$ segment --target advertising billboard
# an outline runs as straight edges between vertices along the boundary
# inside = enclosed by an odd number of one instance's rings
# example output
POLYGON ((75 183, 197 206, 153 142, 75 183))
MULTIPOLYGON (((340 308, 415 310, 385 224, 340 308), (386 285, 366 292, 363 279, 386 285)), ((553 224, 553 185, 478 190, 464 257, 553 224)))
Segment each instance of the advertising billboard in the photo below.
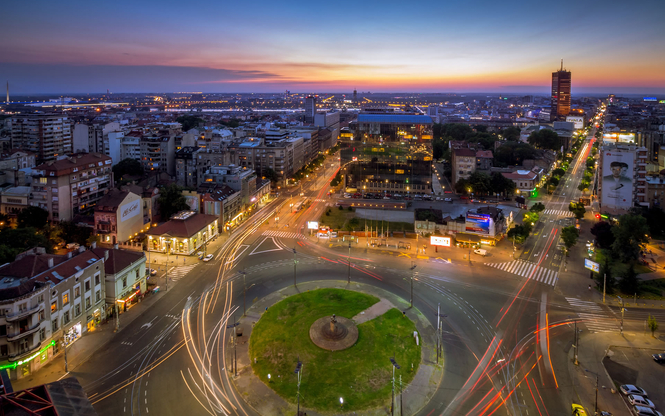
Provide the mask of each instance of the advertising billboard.
POLYGON ((472 232, 485 234, 489 234, 490 220, 490 216, 486 214, 479 214, 475 213, 467 212, 466 217, 465 229, 472 232))
POLYGON ((633 180, 633 173, 634 155, 630 152, 625 152, 603 151, 601 202, 602 205, 628 209, 632 206, 633 180))
POLYGON ((320 227, 319 226, 318 222, 314 221, 308 221, 307 224, 307 228, 311 230, 316 230, 320 227))
POLYGON ((603 143, 635 143, 635 133, 624 133, 626 132, 620 133, 615 132, 613 133, 603 133, 603 143))
POLYGON ((579 130, 584 128, 584 117, 582 116, 567 116, 566 119, 567 122, 571 122, 574 124, 574 128, 575 130, 579 130))
POLYGON ((123 222, 139 214, 141 210, 140 209, 141 200, 135 200, 120 207, 120 222, 123 222))
POLYGON ((433 246, 439 246, 450 247, 451 245, 451 237, 441 237, 431 236, 430 239, 430 244, 433 246))
POLYGON ((595 262, 585 258, 585 268, 591 270, 591 271, 599 273, 600 269, 599 268, 599 263, 595 262))

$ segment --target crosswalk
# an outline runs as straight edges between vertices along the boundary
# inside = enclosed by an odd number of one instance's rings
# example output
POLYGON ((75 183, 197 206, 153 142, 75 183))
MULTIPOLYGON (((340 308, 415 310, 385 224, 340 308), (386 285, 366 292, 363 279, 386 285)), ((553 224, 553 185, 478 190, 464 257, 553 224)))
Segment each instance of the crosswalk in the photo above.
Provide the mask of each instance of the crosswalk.
POLYGON ((262 233, 262 235, 276 237, 294 239, 302 239, 306 237, 303 234, 292 232, 281 231, 273 230, 267 230, 262 233))
POLYGON ((511 273, 534 280, 547 285, 555 286, 558 280, 558 272, 554 270, 539 266, 533 263, 521 260, 513 260, 515 261, 500 263, 483 263, 487 266, 492 267, 511 273))
POLYGON ((191 265, 177 266, 171 267, 168 271, 168 276, 170 281, 177 281, 189 273, 197 265, 195 264, 191 265))
POLYGON ((616 319, 613 317, 608 315, 607 311, 594 302, 589 301, 585 301, 575 298, 566 297, 567 302, 575 309, 577 315, 590 332, 611 332, 619 330, 616 319))
POLYGON ((543 211, 543 214, 550 215, 554 215, 560 217, 573 217, 574 215, 575 214, 567 210, 557 210, 549 209, 543 211))

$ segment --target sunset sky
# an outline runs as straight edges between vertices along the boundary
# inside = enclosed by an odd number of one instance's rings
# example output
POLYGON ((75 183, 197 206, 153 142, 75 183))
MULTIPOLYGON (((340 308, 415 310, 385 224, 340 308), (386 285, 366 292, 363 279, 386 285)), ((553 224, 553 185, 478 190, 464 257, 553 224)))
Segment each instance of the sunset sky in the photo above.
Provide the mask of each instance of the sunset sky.
POLYGON ((34 1, 8 3, 3 6, 2 43, 0 47, 0 82, 9 81, 13 94, 48 93, 144 92, 202 91, 207 92, 348 92, 353 90, 379 92, 524 92, 548 94, 552 71, 558 68, 561 57, 572 74, 573 94, 614 92, 665 94, 665 0, 605 1, 587 0, 533 1, 362 1, 311 2, 279 1, 112 1, 34 1))

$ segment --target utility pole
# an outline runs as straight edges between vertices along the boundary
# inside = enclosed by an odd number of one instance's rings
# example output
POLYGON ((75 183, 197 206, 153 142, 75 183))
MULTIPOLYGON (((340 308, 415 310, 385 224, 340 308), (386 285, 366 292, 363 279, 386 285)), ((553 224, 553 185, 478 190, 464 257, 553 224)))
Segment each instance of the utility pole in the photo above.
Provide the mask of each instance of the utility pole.
POLYGON ((604 274, 603 289, 603 303, 605 304, 606 287, 606 273, 604 274))
POLYGON ((587 369, 584 371, 592 374, 596 376, 595 383, 595 413, 593 414, 598 415, 598 374, 590 371, 587 369))
POLYGON ((579 343, 577 326, 577 322, 575 319, 575 323, 574 330, 575 328, 574 346, 575 350, 574 359, 574 363, 575 365, 579 365, 578 359, 579 343))
POLYGON ((237 322, 235 322, 235 314, 234 317, 234 323, 231 325, 227 325, 226 328, 229 329, 233 328, 233 334, 234 358, 232 362, 232 366, 234 370, 234 375, 237 376, 237 360, 236 345, 237 341, 236 336, 236 327, 240 324, 237 322))
POLYGON ((246 314, 246 278, 245 280, 246 272, 244 271, 239 271, 243 278, 243 316, 247 315, 246 314))
POLYGON ((117 301, 115 303, 114 301, 115 311, 115 332, 119 331, 119 309, 117 301))
POLYGON ((166 279, 165 282, 165 292, 169 291, 168 290, 168 273, 169 263, 170 245, 170 241, 167 240, 166 242, 167 248, 167 258, 165 274, 166 279))
POLYGON ((293 249, 294 257, 294 287, 297 287, 296 278, 297 269, 296 271, 297 264, 297 253, 295 248, 293 249))
POLYGON ((394 416, 395 392, 395 369, 400 369, 400 367, 396 362, 394 358, 394 357, 389 359, 393 367, 392 370, 392 389, 391 410, 391 415, 394 416))
POLYGON ((403 394, 402 381, 402 377, 400 374, 399 378, 400 388, 400 416, 404 415, 403 414, 403 394))
POLYGON ((621 302, 621 320, 620 333, 622 336, 623 332, 623 328, 624 312, 625 311, 624 304, 624 300, 619 296, 617 296, 618 298, 621 302))
POLYGON ((349 251, 348 258, 348 266, 347 279, 347 283, 350 284, 350 266, 351 268, 350 257, 351 246, 352 244, 350 240, 348 246, 349 251))
POLYGON ((410 299, 410 307, 413 308, 413 288, 414 272, 415 274, 414 270, 417 266, 414 263, 416 262, 412 261, 412 265, 410 269, 412 272, 411 276, 410 299))
POLYGON ((63 341, 62 343, 64 351, 65 370, 67 374, 69 372, 68 369, 67 350, 67 344, 65 339, 63 337, 63 341))
POLYGON ((448 316, 440 313, 440 304, 439 302, 437 309, 437 363, 438 365, 440 354, 442 352, 441 337, 441 329, 442 325, 441 318, 444 318, 448 316))
POLYGON ((297 375, 298 380, 297 383, 297 415, 295 416, 300 416, 299 406, 300 392, 301 377, 303 364, 299 359, 296 367, 295 372, 297 375))

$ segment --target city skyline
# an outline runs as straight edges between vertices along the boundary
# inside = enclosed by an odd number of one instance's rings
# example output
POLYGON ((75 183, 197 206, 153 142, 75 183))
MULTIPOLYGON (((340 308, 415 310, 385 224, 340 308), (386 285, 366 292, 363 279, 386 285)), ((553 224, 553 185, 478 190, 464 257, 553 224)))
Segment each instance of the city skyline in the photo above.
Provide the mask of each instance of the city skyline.
POLYGON ((658 20, 665 8, 658 0, 644 0, 629 4, 592 1, 581 4, 566 0, 552 8, 545 4, 479 1, 471 5, 424 2, 416 4, 388 3, 308 4, 259 2, 250 8, 243 4, 209 4, 205 2, 144 2, 138 5, 123 1, 107 4, 72 2, 58 6, 45 2, 9 4, 4 11, 11 17, 0 30, 5 39, 0 60, 0 82, 8 81, 14 94, 59 93, 148 92, 199 91, 205 92, 354 91, 392 92, 549 93, 551 71, 558 69, 560 58, 574 75, 572 94, 656 94, 665 92, 665 79, 660 70, 665 64, 665 55, 657 53, 665 33, 658 20))

